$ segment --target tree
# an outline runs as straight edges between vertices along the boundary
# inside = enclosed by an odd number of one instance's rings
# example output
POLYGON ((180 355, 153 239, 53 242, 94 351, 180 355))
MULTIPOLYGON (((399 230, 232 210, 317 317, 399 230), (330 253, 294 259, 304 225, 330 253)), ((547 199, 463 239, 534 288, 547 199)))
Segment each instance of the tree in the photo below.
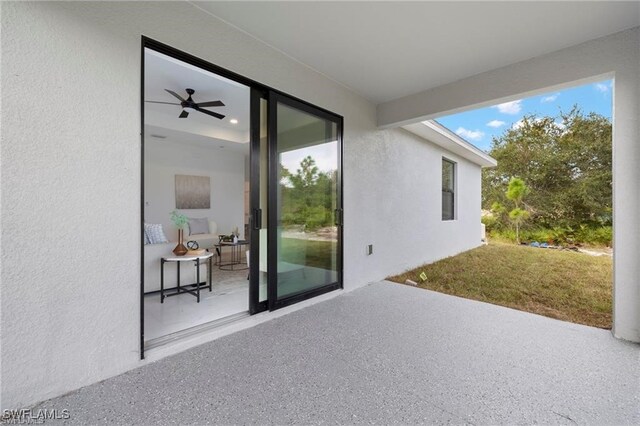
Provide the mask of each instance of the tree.
POLYGON ((318 178, 319 170, 316 165, 315 161, 311 156, 307 156, 302 160, 300 164, 300 168, 296 170, 296 175, 290 175, 289 178, 293 186, 299 188, 307 188, 311 187, 315 183, 318 178))
POLYGON ((333 225, 334 221, 335 186, 337 179, 337 171, 331 171, 323 172, 318 169, 315 160, 310 156, 303 158, 298 169, 293 174, 281 166, 280 176, 282 177, 280 188, 282 196, 282 212, 283 222, 289 225, 303 225, 310 230, 333 225))
POLYGON ((511 177, 516 176, 524 180, 530 191, 527 195, 527 209, 531 219, 529 223, 542 228, 593 226, 611 225, 612 212, 612 179, 611 122, 606 118, 594 113, 585 115, 575 106, 569 113, 560 112, 556 117, 525 116, 519 123, 493 140, 490 155, 498 161, 497 167, 483 170, 483 207, 488 210, 495 201, 505 205, 509 200, 505 191, 511 177))
POLYGON ((509 213, 509 217, 516 229, 516 240, 519 245, 520 243, 519 232, 521 224, 529 217, 529 213, 526 209, 519 207, 523 204, 523 200, 529 191, 529 188, 527 187, 522 179, 516 177, 512 177, 509 182, 508 188, 505 195, 509 200, 513 202, 515 207, 509 213))

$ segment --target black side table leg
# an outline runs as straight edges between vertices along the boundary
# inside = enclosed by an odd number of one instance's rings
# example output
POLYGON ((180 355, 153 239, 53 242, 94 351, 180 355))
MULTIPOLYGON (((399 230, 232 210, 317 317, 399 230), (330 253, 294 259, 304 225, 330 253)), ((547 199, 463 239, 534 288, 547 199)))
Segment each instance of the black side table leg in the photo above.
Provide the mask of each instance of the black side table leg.
POLYGON ((197 267, 196 276, 196 287, 197 299, 197 303, 201 302, 200 301, 200 258, 196 258, 196 269, 197 267))
POLYGON ((178 262, 174 262, 176 263, 177 275, 177 288, 176 292, 179 293, 181 292, 180 275, 180 266, 181 262, 179 260, 178 262))
POLYGON ((208 275, 209 287, 209 291, 212 292, 212 270, 213 260, 212 262, 213 256, 211 256, 210 258, 209 256, 208 275))
POLYGON ((161 259, 161 287, 160 291, 161 299, 161 303, 165 302, 164 301, 164 268, 165 260, 163 259, 161 259))
POLYGON ((240 260, 240 255, 239 257, 240 250, 240 246, 238 245, 237 244, 234 248, 234 264, 238 264, 240 260))

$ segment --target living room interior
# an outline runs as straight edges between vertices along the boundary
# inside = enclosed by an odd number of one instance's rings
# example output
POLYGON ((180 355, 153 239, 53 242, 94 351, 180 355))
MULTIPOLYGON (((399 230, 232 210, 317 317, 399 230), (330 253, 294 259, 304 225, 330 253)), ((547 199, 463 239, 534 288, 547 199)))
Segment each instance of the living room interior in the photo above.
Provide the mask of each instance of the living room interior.
POLYGON ((333 114, 275 92, 255 87, 254 83, 215 66, 159 46, 144 49, 143 150, 143 207, 142 336, 145 347, 150 348, 266 310, 273 310, 339 288, 341 284, 341 138, 341 119, 333 114))
POLYGON ((150 49, 145 49, 144 129, 144 337, 146 342, 223 319, 248 314, 249 212, 249 127, 249 111, 250 91, 249 87, 150 49), (189 252, 183 257, 176 257, 181 231, 183 245, 189 252), (194 260, 194 255, 211 256, 194 260))

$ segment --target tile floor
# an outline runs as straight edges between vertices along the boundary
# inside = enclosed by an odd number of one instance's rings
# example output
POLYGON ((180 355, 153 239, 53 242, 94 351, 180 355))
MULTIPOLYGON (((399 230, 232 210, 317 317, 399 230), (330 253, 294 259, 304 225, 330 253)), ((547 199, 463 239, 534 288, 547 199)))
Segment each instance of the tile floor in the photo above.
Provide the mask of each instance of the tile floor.
POLYGON ((160 294, 156 293, 145 296, 144 306, 145 318, 145 340, 147 341, 232 315, 248 311, 248 296, 249 282, 247 278, 248 270, 234 271, 221 271, 216 266, 213 272, 213 284, 211 293, 208 289, 201 290, 200 295, 201 300, 198 304, 194 296, 187 294, 165 298, 164 303, 160 303, 160 294))

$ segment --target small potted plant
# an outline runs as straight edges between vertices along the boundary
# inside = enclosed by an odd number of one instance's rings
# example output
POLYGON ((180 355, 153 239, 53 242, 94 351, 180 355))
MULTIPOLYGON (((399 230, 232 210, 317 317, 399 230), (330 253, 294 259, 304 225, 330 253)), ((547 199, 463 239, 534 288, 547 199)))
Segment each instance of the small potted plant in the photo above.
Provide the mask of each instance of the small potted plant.
POLYGON ((183 235, 184 227, 188 222, 188 217, 183 214, 181 214, 174 210, 170 215, 171 220, 174 224, 178 230, 178 243, 174 249, 173 248, 173 253, 178 256, 182 256, 186 254, 188 250, 186 246, 183 243, 183 235))

